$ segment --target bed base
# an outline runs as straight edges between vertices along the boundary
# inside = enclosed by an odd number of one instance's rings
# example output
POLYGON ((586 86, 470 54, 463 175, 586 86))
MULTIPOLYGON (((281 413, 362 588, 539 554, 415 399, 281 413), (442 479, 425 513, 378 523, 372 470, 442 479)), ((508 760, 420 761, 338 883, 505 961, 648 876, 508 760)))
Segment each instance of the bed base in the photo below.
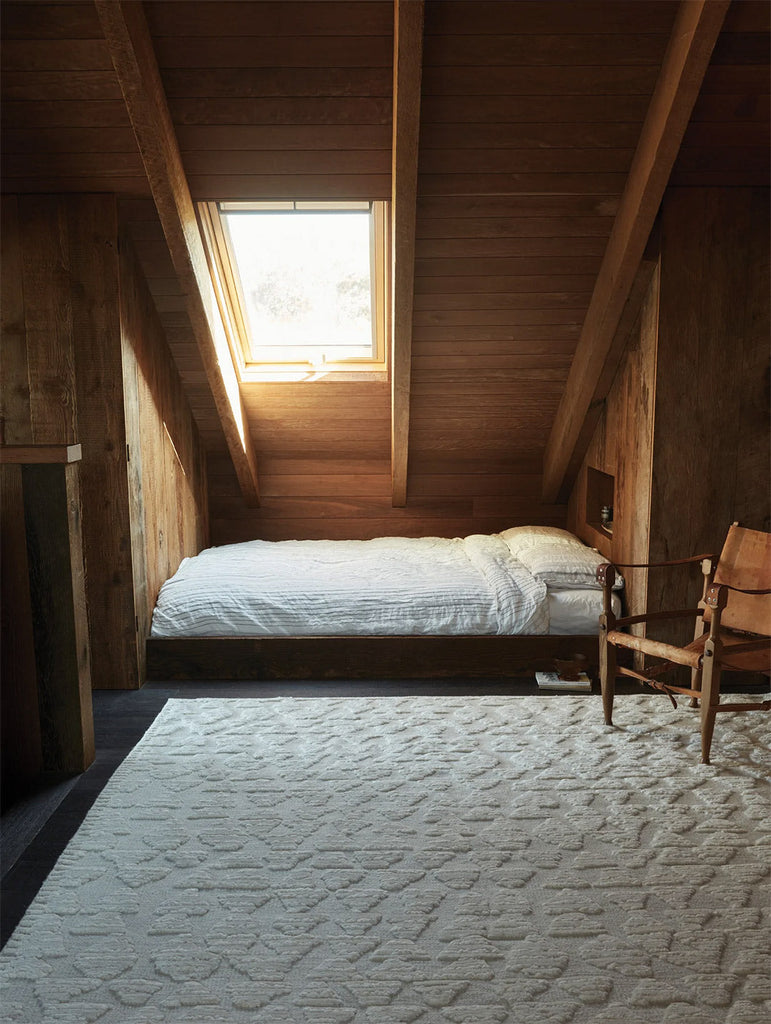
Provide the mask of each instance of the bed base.
POLYGON ((390 636, 245 638, 239 637, 147 638, 147 680, 339 680, 384 679, 507 678, 554 670, 554 658, 569 660, 577 654, 587 658, 590 674, 595 674, 598 663, 598 635, 591 635, 491 636, 390 636))

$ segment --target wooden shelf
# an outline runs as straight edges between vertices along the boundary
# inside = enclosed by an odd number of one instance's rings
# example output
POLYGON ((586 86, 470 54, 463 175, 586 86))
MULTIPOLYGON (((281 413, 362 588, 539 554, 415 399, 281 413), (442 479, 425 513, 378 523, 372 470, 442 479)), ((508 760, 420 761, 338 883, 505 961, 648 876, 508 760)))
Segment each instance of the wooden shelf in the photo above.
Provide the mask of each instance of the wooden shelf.
POLYGON ((586 497, 584 515, 586 524, 602 538, 607 539, 612 538, 613 532, 613 523, 607 524, 602 522, 602 509, 607 506, 613 509, 615 496, 615 480, 613 476, 592 467, 587 467, 586 486, 586 497))

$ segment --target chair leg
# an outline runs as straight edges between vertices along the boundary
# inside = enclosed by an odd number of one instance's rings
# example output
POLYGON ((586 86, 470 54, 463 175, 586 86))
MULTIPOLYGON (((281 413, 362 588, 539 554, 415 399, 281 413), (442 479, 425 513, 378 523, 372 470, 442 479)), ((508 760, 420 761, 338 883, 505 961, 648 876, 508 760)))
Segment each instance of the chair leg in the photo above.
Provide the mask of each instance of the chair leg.
POLYGON ((616 650, 614 645, 608 643, 607 636, 607 624, 602 621, 604 615, 601 619, 599 639, 599 668, 604 716, 606 725, 612 725, 612 714, 614 701, 616 668, 616 650))
POLYGON ((701 686, 701 751, 703 764, 710 764, 710 752, 720 695, 720 688, 721 667, 708 640, 704 653, 701 686))
MULTIPOLYGON (((702 671, 701 667, 691 670, 691 688, 698 691, 702 691, 702 671)), ((694 708, 698 708, 700 704, 699 699, 692 696, 689 700, 689 707, 694 708)))

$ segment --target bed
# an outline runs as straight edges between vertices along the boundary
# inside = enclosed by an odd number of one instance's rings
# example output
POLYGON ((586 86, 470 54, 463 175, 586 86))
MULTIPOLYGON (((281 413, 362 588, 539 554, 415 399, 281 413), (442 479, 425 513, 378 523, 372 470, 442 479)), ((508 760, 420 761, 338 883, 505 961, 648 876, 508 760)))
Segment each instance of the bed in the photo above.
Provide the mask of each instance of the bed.
POLYGON ((603 557, 566 531, 547 527, 517 527, 500 533, 459 538, 422 538, 384 537, 366 541, 255 541, 207 549, 185 561, 160 590, 147 645, 147 678, 334 678, 472 676, 494 677, 552 668, 554 659, 582 655, 596 665, 598 617, 602 610, 602 594, 594 574, 603 557))

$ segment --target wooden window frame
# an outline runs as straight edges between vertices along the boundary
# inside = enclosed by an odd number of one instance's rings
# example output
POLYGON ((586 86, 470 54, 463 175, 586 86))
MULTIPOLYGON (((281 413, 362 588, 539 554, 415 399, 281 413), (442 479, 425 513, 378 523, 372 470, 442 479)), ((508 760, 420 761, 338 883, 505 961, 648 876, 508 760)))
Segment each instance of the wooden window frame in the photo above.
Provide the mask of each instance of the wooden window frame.
POLYGON ((284 375, 295 375, 295 380, 365 373, 384 377, 388 374, 391 306, 390 257, 390 217, 388 201, 373 201, 369 203, 371 220, 370 243, 371 295, 373 323, 373 355, 369 357, 355 357, 318 364, 309 360, 265 361, 255 359, 252 351, 241 281, 227 227, 220 214, 229 210, 267 209, 280 210, 298 209, 337 210, 360 208, 361 203, 331 202, 308 202, 299 200, 267 202, 201 202, 196 205, 212 286, 212 295, 219 309, 233 360, 242 381, 257 380, 284 375))

